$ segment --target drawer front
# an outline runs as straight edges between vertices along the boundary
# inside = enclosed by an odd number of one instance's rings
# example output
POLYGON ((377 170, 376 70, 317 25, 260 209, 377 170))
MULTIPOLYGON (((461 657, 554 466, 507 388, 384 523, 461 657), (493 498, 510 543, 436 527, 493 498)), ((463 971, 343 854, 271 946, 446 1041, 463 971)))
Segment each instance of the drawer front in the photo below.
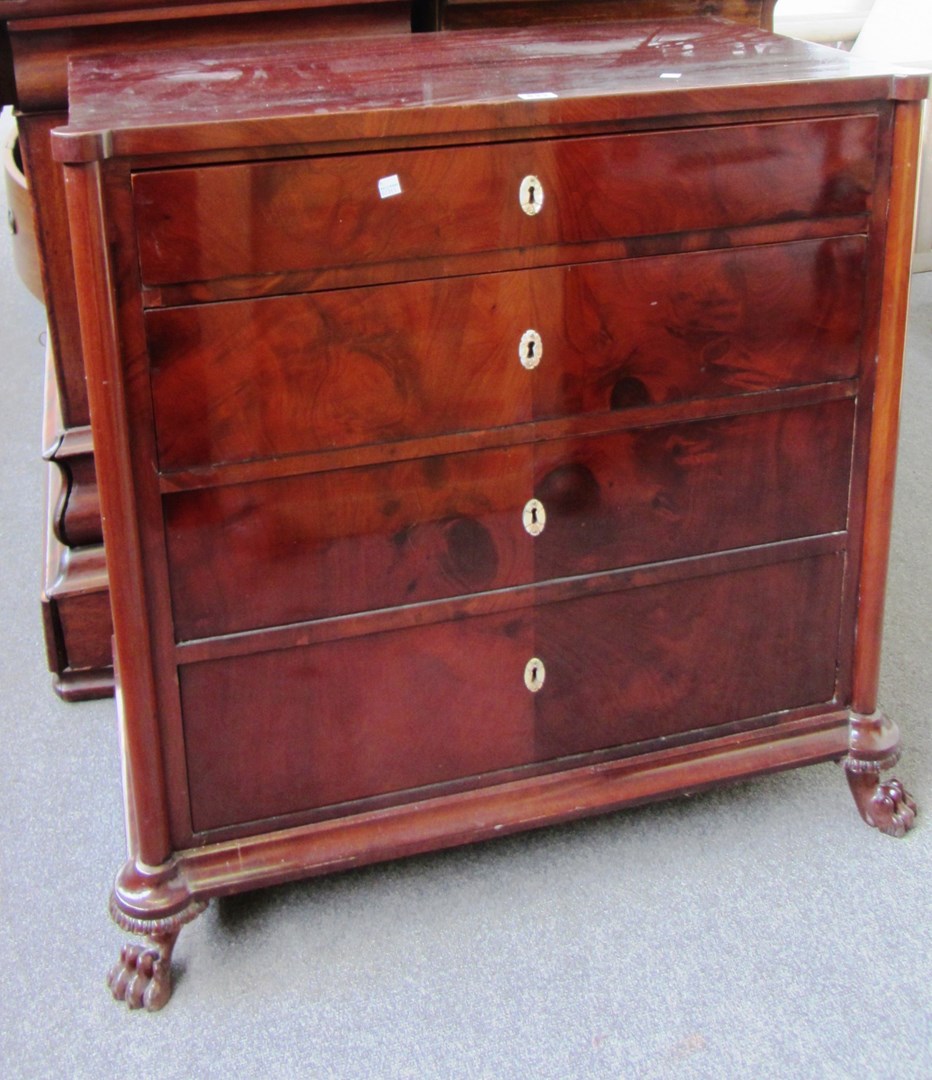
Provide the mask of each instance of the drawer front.
POLYGON ((495 427, 527 421, 854 377, 858 370, 864 273, 864 239, 847 238, 466 277, 147 312, 146 319, 160 468, 168 470, 495 427))
POLYGON ((404 798, 405 791, 580 753, 628 745, 830 700, 834 691, 842 556, 822 557, 565 602, 544 607, 284 651, 188 665, 179 671, 194 830, 203 831, 381 796, 404 798), (534 692, 525 676, 532 659, 543 663, 544 681, 534 692))
POLYGON ((806 407, 542 444, 536 452, 534 493, 546 516, 546 525, 535 546, 535 572, 538 580, 653 562, 844 530, 846 526, 854 414, 854 402, 847 400, 806 407))
POLYGON ((536 696, 536 750, 542 759, 683 733, 802 706, 831 701, 834 693, 844 559, 839 555, 829 555, 687 582, 656 586, 551 605, 539 611, 536 624, 536 655, 546 670, 545 684, 536 696))
POLYGON ((166 535, 176 635, 183 640, 501 588, 533 580, 533 546, 521 526, 521 508, 531 495, 533 447, 525 445, 502 450, 422 459, 380 466, 294 477, 167 496, 165 500, 166 535))
POLYGON ((858 214, 867 212, 874 175, 876 120, 872 117, 850 117, 354 155, 136 173, 133 184, 142 277, 151 286, 404 261, 424 258, 858 214))
POLYGON ((176 631, 181 640, 472 593, 550 579, 845 529, 854 403, 846 400, 814 406, 464 454, 168 495, 165 500, 166 534, 176 631))

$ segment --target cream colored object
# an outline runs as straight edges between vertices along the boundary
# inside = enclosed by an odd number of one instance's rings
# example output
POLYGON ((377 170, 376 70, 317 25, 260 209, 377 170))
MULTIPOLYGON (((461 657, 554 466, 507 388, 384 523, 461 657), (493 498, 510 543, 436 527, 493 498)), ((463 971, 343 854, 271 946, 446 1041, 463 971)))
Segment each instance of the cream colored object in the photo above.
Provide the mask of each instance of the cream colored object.
MULTIPOLYGON (((873 6, 861 32, 851 52, 870 58, 900 63, 932 70, 932 0, 874 0, 873 6)), ((926 124, 923 143, 918 209, 915 253, 913 270, 932 271, 932 143, 930 114, 932 110, 926 102, 926 124)))
POLYGON ((853 41, 859 34, 875 0, 778 0, 774 13, 774 29, 779 33, 805 40, 830 43, 853 41))

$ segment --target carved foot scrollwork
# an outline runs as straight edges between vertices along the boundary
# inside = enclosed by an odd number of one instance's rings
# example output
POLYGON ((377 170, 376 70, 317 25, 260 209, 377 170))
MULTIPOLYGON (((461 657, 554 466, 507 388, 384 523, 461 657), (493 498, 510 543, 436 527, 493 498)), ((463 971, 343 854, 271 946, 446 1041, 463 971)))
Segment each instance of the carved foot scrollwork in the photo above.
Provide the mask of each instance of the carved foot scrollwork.
POLYGON ((880 773, 895 766, 900 756, 899 730, 883 713, 875 713, 869 716, 852 714, 850 721, 849 755, 843 761, 849 786, 862 819, 868 824, 886 834, 899 838, 912 828, 917 814, 917 805, 897 779, 881 782, 880 773))
POLYGON ((127 915, 118 905, 114 897, 110 899, 110 915, 123 930, 146 937, 146 944, 129 943, 122 947, 119 960, 110 970, 107 980, 108 986, 116 1000, 125 1002, 130 1009, 144 1008, 148 1011, 157 1011, 167 1003, 172 993, 171 968, 171 956, 182 927, 202 912, 207 906, 207 901, 192 901, 186 908, 174 915, 154 920, 144 920, 127 915))

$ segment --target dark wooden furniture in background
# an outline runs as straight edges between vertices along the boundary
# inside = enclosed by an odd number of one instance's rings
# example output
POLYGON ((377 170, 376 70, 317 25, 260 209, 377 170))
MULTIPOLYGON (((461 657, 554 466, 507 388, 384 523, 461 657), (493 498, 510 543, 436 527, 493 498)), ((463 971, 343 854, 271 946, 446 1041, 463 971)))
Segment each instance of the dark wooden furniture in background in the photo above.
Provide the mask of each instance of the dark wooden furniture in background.
POLYGON ((61 171, 51 158, 49 131, 67 121, 67 59, 113 51, 141 52, 187 45, 258 42, 277 43, 333 34, 408 33, 410 16, 406 0, 373 0, 369 3, 324 3, 319 0, 173 0, 0 0, 0 65, 5 93, 0 102, 16 103, 20 150, 32 196, 49 328, 44 448, 50 464, 43 611, 49 662, 57 692, 72 700, 112 693, 111 620, 96 478, 61 171))
POLYGON ((216 895, 524 829, 805 763, 842 759, 863 819, 894 836, 910 828, 916 808, 898 783, 879 776, 898 757, 899 735, 875 701, 923 78, 879 72, 842 54, 709 19, 423 36, 404 40, 216 50, 76 64, 69 126, 52 137, 64 167, 112 588, 131 851, 111 900, 116 921, 149 941, 125 948, 110 987, 132 1006, 161 1007, 170 993, 169 957, 180 929, 216 895))
MULTIPOLYGON (((112 691, 111 626, 106 569, 70 249, 60 171, 50 156, 49 131, 67 120, 67 59, 120 51, 139 53, 187 46, 308 41, 336 34, 408 33, 412 22, 416 29, 578 20, 597 22, 609 18, 668 17, 701 13, 769 27, 775 0, 533 0, 471 4, 421 0, 229 0, 0 0, 0 102, 17 105, 21 152, 32 195, 39 260, 49 323, 49 347, 44 444, 50 467, 43 609, 49 660, 57 691, 69 700, 95 696, 112 691)), ((22 231, 29 228, 22 213, 18 214, 22 231)), ((21 230, 18 247, 24 248, 25 236, 21 230)))

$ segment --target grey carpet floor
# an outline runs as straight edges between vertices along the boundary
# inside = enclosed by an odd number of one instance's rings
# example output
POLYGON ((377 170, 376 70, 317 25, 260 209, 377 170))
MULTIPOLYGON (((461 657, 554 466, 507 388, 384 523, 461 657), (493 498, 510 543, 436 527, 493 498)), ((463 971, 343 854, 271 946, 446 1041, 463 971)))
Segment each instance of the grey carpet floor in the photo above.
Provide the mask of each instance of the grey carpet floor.
POLYGON ((105 912, 109 884, 123 857, 120 782, 113 701, 68 706, 53 696, 45 666, 38 606, 44 470, 40 457, 43 312, 14 278, 7 243, 0 243, 0 360, 5 380, 0 402, 0 554, 0 665, 0 1072, 7 1077, 216 1077, 617 1078, 796 1077, 928 1080, 932 1075, 932 738, 930 732, 932 613, 932 274, 915 276, 882 683, 884 704, 903 729, 907 750, 898 772, 925 811, 913 833, 897 842, 860 823, 839 767, 825 764, 690 798, 468 848, 379 866, 216 903, 179 938, 174 998, 161 1014, 131 1014, 110 999, 103 978, 124 939, 105 912))

